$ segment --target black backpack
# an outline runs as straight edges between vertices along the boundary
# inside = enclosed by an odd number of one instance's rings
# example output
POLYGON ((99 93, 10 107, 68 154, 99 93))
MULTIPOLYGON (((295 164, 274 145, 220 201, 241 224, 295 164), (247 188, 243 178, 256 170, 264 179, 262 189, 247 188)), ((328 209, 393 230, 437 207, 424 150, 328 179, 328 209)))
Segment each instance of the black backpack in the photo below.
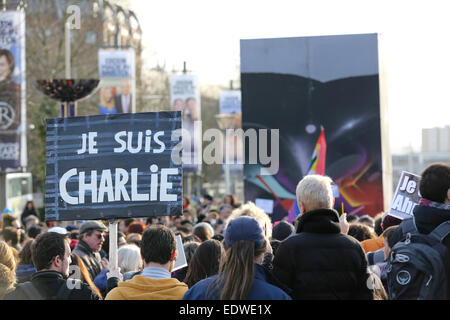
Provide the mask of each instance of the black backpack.
POLYGON ((418 233, 418 231, 413 218, 402 221, 400 225, 403 234, 402 241, 395 244, 391 250, 387 267, 387 289, 390 300, 440 300, 449 298, 449 294, 447 291, 447 270, 450 266, 449 261, 450 254, 448 249, 442 242, 450 234, 450 220, 441 224, 428 235, 418 233))

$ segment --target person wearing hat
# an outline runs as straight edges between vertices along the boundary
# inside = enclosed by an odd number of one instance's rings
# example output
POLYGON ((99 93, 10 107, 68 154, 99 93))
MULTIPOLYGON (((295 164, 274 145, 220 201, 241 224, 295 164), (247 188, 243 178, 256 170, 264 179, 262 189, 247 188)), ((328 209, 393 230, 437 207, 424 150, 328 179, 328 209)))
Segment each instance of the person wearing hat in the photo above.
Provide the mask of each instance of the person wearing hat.
POLYGON ((278 287, 269 283, 276 280, 266 271, 262 265, 263 257, 266 251, 270 251, 270 247, 269 242, 265 239, 263 230, 255 218, 247 216, 241 216, 230 221, 225 231, 224 244, 226 251, 226 256, 219 270, 219 274, 200 281, 187 291, 182 300, 291 300, 290 296, 278 287))
POLYGON ((103 223, 98 221, 87 221, 81 225, 80 229, 80 233, 79 240, 73 251, 73 253, 80 257, 87 269, 91 278, 94 279, 102 270, 106 265, 106 261, 102 261, 99 251, 101 250, 104 241, 105 233, 107 229, 103 223))

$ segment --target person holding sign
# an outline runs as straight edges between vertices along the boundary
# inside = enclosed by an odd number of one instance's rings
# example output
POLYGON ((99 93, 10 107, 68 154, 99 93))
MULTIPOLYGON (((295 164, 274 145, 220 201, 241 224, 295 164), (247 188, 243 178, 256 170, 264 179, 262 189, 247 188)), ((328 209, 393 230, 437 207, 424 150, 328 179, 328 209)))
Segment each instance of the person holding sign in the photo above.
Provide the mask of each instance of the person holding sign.
POLYGON ((141 253, 144 259, 144 269, 141 274, 135 276, 130 280, 124 282, 120 282, 117 287, 110 291, 106 297, 106 300, 180 300, 188 289, 187 285, 174 278, 171 278, 171 272, 173 269, 176 258, 176 238, 174 233, 168 227, 161 225, 155 225, 147 228, 143 234, 141 246, 141 253))
POLYGON ((105 231, 108 229, 101 222, 95 221, 89 221, 82 224, 80 228, 80 239, 73 251, 73 253, 80 257, 88 270, 90 276, 93 281, 99 273, 106 267, 102 265, 103 263, 99 253, 101 249, 104 241, 105 231))
MULTIPOLYGON (((421 198, 418 205, 415 205, 412 211, 413 219, 405 219, 395 231, 392 237, 392 250, 396 244, 405 240, 405 231, 408 221, 412 221, 415 230, 409 230, 411 239, 409 243, 415 243, 415 239, 419 239, 427 235, 430 237, 439 226, 439 230, 440 242, 446 247, 446 255, 450 257, 450 163, 436 163, 427 167, 421 175, 419 182, 419 190, 421 198)), ((446 279, 447 289, 446 287, 447 296, 435 297, 438 299, 450 299, 450 265, 443 258, 445 271, 445 275, 434 276, 435 281, 427 275, 426 282, 426 287, 433 286, 433 282, 446 283, 440 281, 438 277, 442 276, 446 279)), ((404 285, 401 292, 407 292, 410 300, 420 296, 414 296, 413 292, 415 288, 419 288, 419 281, 414 278, 418 275, 416 274, 409 278, 405 277, 400 277, 404 285), (408 281, 409 286, 405 287, 408 281)), ((389 291, 390 299, 392 299, 392 293, 389 291)), ((402 275, 407 275, 404 271, 402 275)), ((399 295, 397 298, 402 299, 399 295)))

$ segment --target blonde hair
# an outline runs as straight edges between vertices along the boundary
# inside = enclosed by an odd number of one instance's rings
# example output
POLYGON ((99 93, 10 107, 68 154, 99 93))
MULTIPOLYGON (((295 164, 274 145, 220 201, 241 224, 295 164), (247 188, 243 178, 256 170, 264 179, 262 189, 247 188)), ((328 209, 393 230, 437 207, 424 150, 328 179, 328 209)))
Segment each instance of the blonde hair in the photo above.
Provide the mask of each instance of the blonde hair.
POLYGON ((122 274, 126 272, 133 271, 138 271, 142 268, 143 264, 140 249, 135 245, 125 245, 118 249, 118 265, 120 268, 122 274))
POLYGON ((231 214, 226 221, 224 230, 231 220, 241 216, 249 216, 255 218, 258 222, 261 228, 266 231, 265 237, 269 239, 272 237, 272 225, 270 217, 261 209, 256 206, 253 202, 250 201, 238 208, 233 210, 231 214))
POLYGON ((332 180, 329 176, 313 175, 306 175, 298 184, 296 190, 297 201, 303 203, 308 211, 324 208, 329 209, 333 208, 334 199, 332 190, 331 186, 332 180))
POLYGON ((12 249, 3 241, 0 241, 0 300, 7 292, 11 291, 11 290, 16 282, 15 270, 17 265, 12 249))

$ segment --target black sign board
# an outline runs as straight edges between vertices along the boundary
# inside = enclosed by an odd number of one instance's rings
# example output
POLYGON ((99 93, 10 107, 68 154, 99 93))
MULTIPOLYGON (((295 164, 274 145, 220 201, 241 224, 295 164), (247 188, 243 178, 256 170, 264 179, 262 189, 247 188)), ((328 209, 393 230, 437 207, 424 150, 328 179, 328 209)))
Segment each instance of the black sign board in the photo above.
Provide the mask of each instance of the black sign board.
POLYGON ((158 216, 181 214, 182 198, 181 136, 181 112, 154 112, 156 113, 114 114, 79 117, 47 119, 46 174, 45 217, 46 221, 103 220, 120 218, 158 216))

